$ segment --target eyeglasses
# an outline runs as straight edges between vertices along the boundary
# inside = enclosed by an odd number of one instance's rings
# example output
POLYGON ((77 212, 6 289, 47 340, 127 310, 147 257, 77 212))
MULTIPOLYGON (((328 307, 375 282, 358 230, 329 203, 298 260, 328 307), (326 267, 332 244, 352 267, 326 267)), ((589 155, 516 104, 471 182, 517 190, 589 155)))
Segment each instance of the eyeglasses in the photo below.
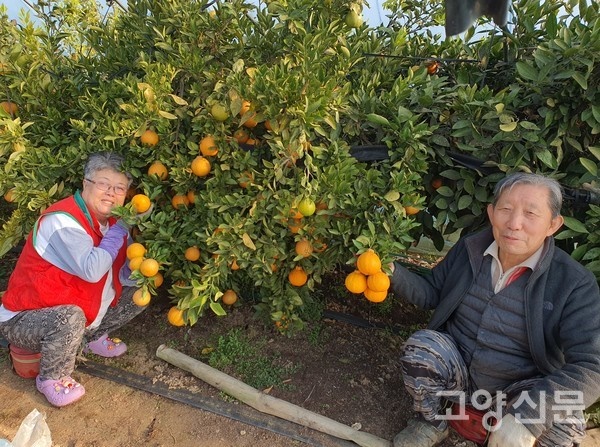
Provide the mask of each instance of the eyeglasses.
POLYGON ((125 195, 127 192, 127 188, 123 186, 118 185, 116 186, 110 185, 110 184, 106 182, 101 180, 99 181, 94 181, 86 178, 83 180, 85 180, 93 184, 101 191, 106 192, 110 191, 110 189, 112 189, 116 195, 125 195))

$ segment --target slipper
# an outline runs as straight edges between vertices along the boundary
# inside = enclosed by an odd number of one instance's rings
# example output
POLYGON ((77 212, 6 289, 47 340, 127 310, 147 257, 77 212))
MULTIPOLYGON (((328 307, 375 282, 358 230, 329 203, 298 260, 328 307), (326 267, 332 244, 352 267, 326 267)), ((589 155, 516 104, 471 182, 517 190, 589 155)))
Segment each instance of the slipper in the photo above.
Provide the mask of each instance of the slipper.
POLYGON ((49 380, 41 380, 39 375, 36 378, 36 388, 45 396, 49 403, 57 407, 62 407, 70 404, 80 399, 85 393, 84 387, 69 376, 63 378, 59 380, 47 379, 49 380))
POLYGON ((127 345, 117 338, 109 338, 108 334, 104 334, 98 339, 92 342, 87 343, 86 347, 83 352, 85 353, 90 352, 97 355, 104 357, 117 357, 123 355, 127 350, 127 345))

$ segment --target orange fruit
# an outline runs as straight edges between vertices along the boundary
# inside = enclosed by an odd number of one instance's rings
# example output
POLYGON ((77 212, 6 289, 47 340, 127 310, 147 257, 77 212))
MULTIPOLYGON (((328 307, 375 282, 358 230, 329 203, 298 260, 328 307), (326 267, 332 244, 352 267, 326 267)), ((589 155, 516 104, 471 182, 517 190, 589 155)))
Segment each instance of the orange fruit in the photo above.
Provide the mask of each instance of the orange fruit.
POLYGON ((248 139, 245 144, 249 145, 253 145, 252 146, 257 144, 258 142, 258 140, 253 138, 248 138, 248 139))
POLYGON ((188 191, 186 195, 188 200, 190 204, 194 204, 196 199, 196 195, 195 191, 191 190, 189 191, 188 191))
POLYGON ((166 167, 163 163, 159 161, 154 161, 150 166, 148 170, 148 175, 151 176, 155 175, 161 180, 166 180, 168 176, 168 171, 166 167))
POLYGON ((439 68, 439 62, 435 60, 431 60, 433 61, 429 61, 426 65, 427 69, 427 73, 430 75, 436 74, 439 68))
POLYGON ((293 234, 298 234, 299 232, 302 228, 303 227, 301 219, 291 219, 289 223, 288 222, 288 227, 293 234))
POLYGON ((137 194, 132 197, 131 202, 134 209, 138 214, 146 212, 150 208, 151 204, 149 197, 144 194, 137 194))
POLYGON ((306 239, 302 239, 298 241, 297 240, 295 247, 295 251, 298 256, 301 256, 305 258, 310 256, 313 252, 313 248, 311 243, 307 240, 306 239))
POLYGON ((363 293, 367 288, 367 277, 359 271, 355 269, 355 271, 347 275, 345 281, 345 285, 348 290, 353 293, 363 293))
POLYGON ((264 125, 266 129, 266 130, 271 131, 272 131, 272 125, 270 120, 266 120, 264 124, 264 125))
POLYGON ((15 198, 14 199, 15 188, 11 188, 13 189, 9 189, 4 195, 4 199, 7 200, 5 201, 10 203, 14 202, 15 198))
POLYGON ((194 174, 199 177, 205 177, 210 173, 211 167, 209 160, 202 156, 197 156, 192 162, 191 169, 194 174))
POLYGON ((303 216, 310 216, 314 214, 316 210, 316 207, 315 202, 311 199, 307 197, 304 197, 298 204, 298 210, 302 215, 303 216))
POLYGON ((385 272, 381 271, 374 274, 368 276, 367 281, 367 285, 369 289, 375 292, 383 292, 388 290, 390 286, 390 280, 388 276, 385 272))
POLYGON ((317 212, 318 211, 327 210, 328 208, 328 207, 327 203, 323 201, 318 201, 315 206, 317 212))
POLYGON ((144 256, 137 256, 139 257, 135 257, 131 258, 128 265, 131 271, 134 271, 139 269, 141 265, 144 260, 144 256))
POLYGON ((199 143, 199 150, 203 156, 215 156, 218 152, 218 148, 215 141, 214 137, 211 135, 206 135, 199 143))
POLYGON ((225 105, 219 103, 215 103, 211 108, 210 112, 214 119, 220 122, 224 122, 225 121, 229 118, 229 114, 225 105))
POLYGON ((376 273, 381 270, 381 261, 379 257, 372 249, 368 249, 359 256, 356 262, 356 265, 359 271, 365 275, 371 275, 376 273))
POLYGON ((155 276, 158 272, 160 267, 158 262, 155 259, 149 258, 143 260, 139 267, 140 272, 146 277, 151 277, 155 276))
POLYGON ((302 286, 307 283, 308 278, 307 274, 301 266, 297 266, 293 269, 292 269, 288 275, 288 279, 291 284, 298 287, 302 286))
POLYGON ((127 247, 126 254, 127 258, 130 260, 137 257, 142 257, 144 256, 146 252, 146 248, 140 243, 134 242, 127 247))
POLYGON ((151 295, 149 291, 148 290, 144 288, 140 288, 133 293, 132 299, 135 304, 141 307, 145 307, 146 306, 150 303, 151 299, 151 295))
POLYGON ((257 126, 258 124, 258 123, 255 118, 256 116, 256 114, 255 114, 251 116, 251 117, 244 121, 243 126, 249 128, 253 128, 257 126))
POLYGON ((290 211, 290 217, 298 220, 303 218, 305 216, 296 208, 292 208, 290 211))
POLYGON ((157 133, 153 130, 149 129, 146 129, 140 138, 141 143, 146 146, 154 146, 158 143, 159 139, 159 137, 157 133))
POLYGON ((242 103, 241 110, 240 108, 239 115, 240 117, 244 115, 245 113, 249 111, 251 107, 251 103, 249 101, 245 100, 242 103))
POLYGON ((243 129, 239 129, 234 132, 233 137, 233 138, 238 144, 242 144, 247 142, 249 138, 249 135, 247 131, 243 129))
POLYGON ((230 289, 229 289, 224 292, 224 293, 222 297, 222 302, 226 305, 232 305, 237 301, 238 297, 236 292, 230 289))
POLYGON ((252 172, 248 171, 246 171, 241 174, 238 183, 241 188, 247 188, 254 179, 253 176, 252 172))
POLYGON ((160 287, 163 283, 164 282, 164 278, 162 274, 160 272, 150 278, 155 288, 156 288, 160 287))
MULTIPOLYGON (((256 127, 258 123, 255 119, 257 113, 253 113, 250 117, 245 120, 242 125, 248 128, 252 128, 256 127)), ((240 117, 243 117, 246 113, 250 111, 252 107, 250 102, 246 100, 244 100, 241 108, 239 114, 240 117)))
POLYGON ((236 271, 240 269, 240 266, 237 264, 237 260, 234 258, 230 264, 230 267, 232 271, 236 271))
POLYGON ((176 209, 184 208, 188 206, 189 204, 189 200, 187 196, 188 195, 183 195, 177 194, 172 197, 171 202, 172 206, 176 209))
POLYGON ((372 289, 367 288, 363 293, 363 294, 369 301, 377 303, 383 301, 387 298, 388 292, 386 291, 378 292, 370 290, 372 289))
POLYGON ((14 103, 10 101, 4 101, 0 103, 0 107, 8 114, 12 116, 16 115, 17 114, 19 109, 17 105, 14 103))
POLYGON ((443 185, 443 181, 441 178, 437 177, 431 181, 431 184, 432 188, 437 190, 439 188, 443 185))
POLYGON ((183 326, 185 325, 185 321, 183 317, 183 310, 182 310, 176 307, 178 306, 174 306, 170 308, 168 312, 167 317, 169 323, 175 326, 183 326))
POLYGON ((194 262, 197 261, 200 257, 200 253, 201 255, 199 248, 196 246, 191 246, 185 250, 184 256, 186 260, 194 262))
POLYGON ((405 206, 404 208, 407 215, 413 215, 417 214, 420 210, 417 208, 413 206, 405 206))

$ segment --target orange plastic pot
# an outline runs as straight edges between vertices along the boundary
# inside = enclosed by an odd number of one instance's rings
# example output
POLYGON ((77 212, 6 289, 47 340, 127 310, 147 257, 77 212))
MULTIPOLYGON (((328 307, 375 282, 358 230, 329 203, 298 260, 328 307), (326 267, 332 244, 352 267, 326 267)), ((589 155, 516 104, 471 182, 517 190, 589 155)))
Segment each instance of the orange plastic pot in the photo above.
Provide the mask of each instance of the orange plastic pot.
POLYGON ((38 375, 41 355, 41 353, 36 353, 25 349, 10 345, 10 355, 13 368, 17 375, 24 378, 34 378, 38 375))

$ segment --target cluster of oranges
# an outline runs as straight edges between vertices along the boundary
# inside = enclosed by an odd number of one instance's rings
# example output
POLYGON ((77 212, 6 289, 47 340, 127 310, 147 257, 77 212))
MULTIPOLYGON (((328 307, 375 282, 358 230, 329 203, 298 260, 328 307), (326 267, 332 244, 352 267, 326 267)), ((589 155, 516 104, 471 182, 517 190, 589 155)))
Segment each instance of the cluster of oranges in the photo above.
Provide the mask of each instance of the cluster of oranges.
POLYGON ((357 294, 362 293, 370 302, 381 302, 386 299, 390 285, 390 280, 386 273, 382 271, 382 266, 380 258, 372 249, 368 249, 357 258, 356 265, 357 269, 348 275, 345 280, 345 286, 351 292, 357 294))

